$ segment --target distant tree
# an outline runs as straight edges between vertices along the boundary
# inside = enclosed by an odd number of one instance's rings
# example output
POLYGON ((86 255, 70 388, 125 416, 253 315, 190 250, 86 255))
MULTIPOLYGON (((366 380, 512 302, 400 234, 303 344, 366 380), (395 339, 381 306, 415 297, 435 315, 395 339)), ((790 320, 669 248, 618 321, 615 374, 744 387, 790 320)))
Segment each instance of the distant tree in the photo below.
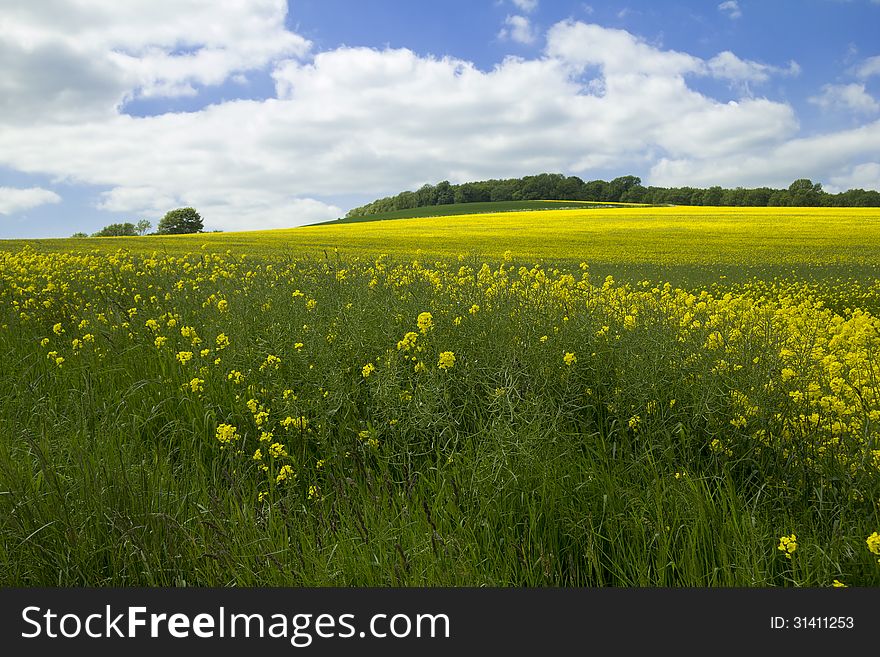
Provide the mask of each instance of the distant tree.
POLYGON ((92 235, 94 237, 132 236, 137 236, 137 230, 134 224, 129 222, 125 223, 117 223, 106 226, 92 235))
POLYGON ((137 222, 136 226, 136 230, 139 235, 143 236, 149 231, 152 226, 151 222, 144 219, 142 219, 137 222))
POLYGON ((76 232, 70 237, 75 238, 85 238, 89 237, 87 233, 83 232, 76 232))
POLYGON ((821 183, 814 183, 808 179, 798 179, 791 184, 788 190, 792 206, 812 206, 821 205, 821 197, 823 192, 821 183))
POLYGON ((181 234, 196 233, 203 230, 203 222, 201 217, 197 211, 191 207, 185 207, 176 209, 168 212, 160 221, 157 228, 157 234, 181 234))

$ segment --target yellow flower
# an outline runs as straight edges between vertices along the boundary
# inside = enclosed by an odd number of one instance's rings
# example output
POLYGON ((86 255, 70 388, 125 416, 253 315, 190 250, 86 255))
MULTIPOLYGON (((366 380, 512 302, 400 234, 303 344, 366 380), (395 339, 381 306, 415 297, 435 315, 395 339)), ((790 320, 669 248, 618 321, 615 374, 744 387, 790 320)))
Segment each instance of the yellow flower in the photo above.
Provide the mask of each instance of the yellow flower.
POLYGON ((199 378, 193 378, 188 384, 192 392, 195 393, 202 392, 204 388, 203 388, 205 381, 199 378))
POLYGON ((310 485, 308 491, 308 499, 315 499, 318 495, 318 490, 317 486, 313 485, 310 485))
POLYGON ((237 432, 237 427, 225 423, 218 425, 216 432, 216 438, 224 447, 239 439, 240 437, 237 432))
POLYGON ((376 369, 372 363, 369 363, 362 367, 362 374, 364 378, 368 378, 376 369))
POLYGON ((454 365, 456 361, 456 357, 452 351, 445 351, 440 354, 438 364, 438 368, 445 370, 451 369, 454 365))
POLYGON ((46 347, 48 346, 50 342, 49 338, 45 337, 43 337, 40 343, 42 347, 46 347))
POLYGON ((781 551, 785 554, 786 558, 791 559, 791 554, 795 552, 797 548, 797 540, 796 536, 793 532, 790 536, 784 536, 780 537, 780 542, 777 549, 781 551))
POLYGON ((236 370, 232 370, 227 374, 227 379, 234 383, 239 384, 243 382, 244 376, 241 372, 236 370))
POLYGON ((425 371, 427 369, 424 363, 420 361, 419 360, 414 367, 414 371, 418 373, 421 372, 425 371))
POLYGON ((876 555, 880 555, 880 535, 875 530, 866 540, 869 551, 876 555))
POLYGON ((263 371, 270 368, 275 369, 279 369, 281 363, 281 359, 275 355, 269 354, 266 359, 264 363, 260 365, 260 370, 263 371))
POLYGON ((273 433, 271 432, 264 431, 260 433, 259 441, 262 442, 267 442, 271 441, 273 437, 273 433))
POLYGON ((565 352, 563 358, 564 363, 569 366, 573 365, 573 364, 577 363, 577 358, 575 354, 571 352, 565 352))
POLYGON ((418 334, 414 332, 407 332, 402 340, 397 343, 397 349, 399 350, 408 351, 415 346, 418 336, 418 334))
POLYGON ((253 460, 258 461, 262 460, 263 456, 261 449, 258 448, 254 453, 252 457, 253 460))
POLYGON ((189 362, 193 357, 193 353, 186 351, 187 352, 182 351, 177 353, 176 358, 181 364, 185 364, 189 362))
POLYGON ((158 349, 162 348, 167 341, 167 337, 161 336, 157 336, 154 341, 155 347, 158 349))
POLYGON ((56 323, 53 327, 53 332, 57 335, 61 335, 64 331, 64 330, 61 323, 56 323))
POLYGON ((268 449, 269 455, 273 458, 279 458, 287 455, 286 449, 283 444, 275 442, 271 444, 268 449))
POLYGON ((301 430, 305 430, 308 425, 308 421, 306 417, 302 416, 295 418, 288 416, 283 420, 279 423, 285 428, 288 429, 292 427, 301 430))
POLYGON ((294 349, 298 351, 302 349, 304 347, 304 343, 300 342, 296 342, 294 345, 294 349))
POLYGON ((217 304, 217 308, 219 312, 226 312, 228 309, 228 304, 227 300, 223 299, 221 299, 217 304))
POLYGON ((229 346, 230 342, 228 337, 225 333, 221 333, 216 337, 215 342, 218 350, 221 350, 229 346))
POLYGON ((419 329, 423 334, 427 334, 427 332, 433 328, 433 315, 429 312, 424 312, 418 315, 417 321, 417 325, 419 329))
POLYGON ((847 585, 837 579, 833 579, 832 586, 836 588, 843 588, 847 587, 847 585))
POLYGON ((473 315, 479 312, 480 311, 480 307, 479 305, 475 303, 470 307, 469 312, 469 313, 473 315))
POLYGON ((290 465, 283 465, 276 477, 276 483, 279 484, 285 481, 289 478, 295 478, 296 475, 294 474, 293 469, 290 465))

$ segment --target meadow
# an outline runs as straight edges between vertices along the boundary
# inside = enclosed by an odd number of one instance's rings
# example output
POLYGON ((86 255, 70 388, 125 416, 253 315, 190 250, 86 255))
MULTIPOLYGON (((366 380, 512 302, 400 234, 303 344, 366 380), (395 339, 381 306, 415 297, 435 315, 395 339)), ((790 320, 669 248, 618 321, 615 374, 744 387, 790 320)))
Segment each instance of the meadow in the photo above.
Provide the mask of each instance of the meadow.
POLYGON ((0 242, 0 561, 5 585, 430 586, 880 586, 880 288, 880 209, 766 208, 596 208, 509 212, 324 225, 285 230, 188 236, 0 242))

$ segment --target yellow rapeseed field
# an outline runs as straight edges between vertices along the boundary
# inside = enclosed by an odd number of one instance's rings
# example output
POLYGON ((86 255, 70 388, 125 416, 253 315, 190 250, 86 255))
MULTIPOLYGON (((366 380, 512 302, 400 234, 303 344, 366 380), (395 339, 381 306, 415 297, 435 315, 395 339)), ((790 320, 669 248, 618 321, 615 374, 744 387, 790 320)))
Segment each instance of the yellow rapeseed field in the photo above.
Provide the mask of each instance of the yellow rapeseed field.
MULTIPOLYGON (((61 457, 62 497, 85 506, 104 496, 107 461, 83 467, 82 445, 119 463, 117 477, 132 477, 125 460, 166 473, 166 483, 142 492, 164 500, 166 486, 188 486, 178 524, 204 526, 204 536, 182 528, 198 582, 229 581, 231 571, 201 571, 196 558, 217 522, 200 509, 223 507, 215 497, 229 494, 228 526, 248 537, 237 549, 282 554, 292 532, 307 531, 319 562, 326 542, 388 540, 386 560, 440 559, 441 542, 452 560, 500 549, 487 534, 462 534, 491 521, 506 546, 526 531, 540 553, 561 556, 537 570, 522 569, 519 552, 498 566, 507 582, 703 584, 717 582, 717 536, 729 534, 749 561, 725 583, 876 584, 880 518, 880 319, 874 316, 880 285, 867 271, 880 262, 880 211, 853 209, 630 208, 506 213, 179 237, 41 242, 0 252, 0 341, 6 352, 1 462, 12 473, 16 517, 0 523, 6 536, 24 535, 51 520, 40 505, 57 490, 33 483, 51 479, 47 463, 61 457), (798 266, 794 276, 678 284, 595 275, 595 263, 798 266), (663 488, 664 511, 654 518, 655 501, 620 500, 616 520, 606 518, 609 492, 601 493, 597 453, 604 467, 646 468, 637 489, 663 488), (509 490, 535 478, 571 519, 522 526, 509 490), (354 486, 379 515, 375 483, 389 498, 386 525, 372 529, 359 504, 346 501, 354 486), (858 267, 858 274, 810 282, 811 266, 858 267), (588 555, 610 526, 618 533, 602 550, 619 565, 609 569, 588 555), (721 490, 735 491, 742 509, 706 512, 721 490), (626 574, 633 540, 651 565, 626 574), (415 512, 429 530, 405 534, 415 512), (652 561, 658 540, 669 555, 659 566, 652 561), (422 480, 424 501, 407 501, 422 480)), ((370 581, 370 557, 352 548, 347 583, 370 581)), ((467 565, 453 580, 426 574, 399 582, 484 583, 467 565)), ((19 581, 39 581, 27 559, 46 559, 37 549, 17 566, 19 581)), ((271 561, 260 557, 250 582, 275 581, 271 561)), ((111 514, 96 521, 109 548, 119 521, 111 514)), ((310 573, 301 554, 295 581, 327 581, 310 573)), ((57 517, 45 534, 69 531, 57 517)))

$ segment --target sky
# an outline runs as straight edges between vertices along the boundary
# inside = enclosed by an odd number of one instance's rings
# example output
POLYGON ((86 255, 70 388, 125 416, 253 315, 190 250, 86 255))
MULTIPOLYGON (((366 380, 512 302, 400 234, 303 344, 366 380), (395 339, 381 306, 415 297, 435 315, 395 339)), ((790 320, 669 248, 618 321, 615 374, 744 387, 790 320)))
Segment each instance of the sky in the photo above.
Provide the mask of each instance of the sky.
POLYGON ((207 230, 229 231, 296 226, 340 217, 353 206, 440 180, 458 182, 556 172, 589 180, 637 174, 647 186, 788 186, 794 179, 809 178, 833 192, 851 188, 880 189, 880 0, 623 0, 619 2, 555 0, 125 0, 0 0, 0 238, 64 237, 118 222, 148 219, 155 226, 167 210, 191 205, 201 213, 207 230))

